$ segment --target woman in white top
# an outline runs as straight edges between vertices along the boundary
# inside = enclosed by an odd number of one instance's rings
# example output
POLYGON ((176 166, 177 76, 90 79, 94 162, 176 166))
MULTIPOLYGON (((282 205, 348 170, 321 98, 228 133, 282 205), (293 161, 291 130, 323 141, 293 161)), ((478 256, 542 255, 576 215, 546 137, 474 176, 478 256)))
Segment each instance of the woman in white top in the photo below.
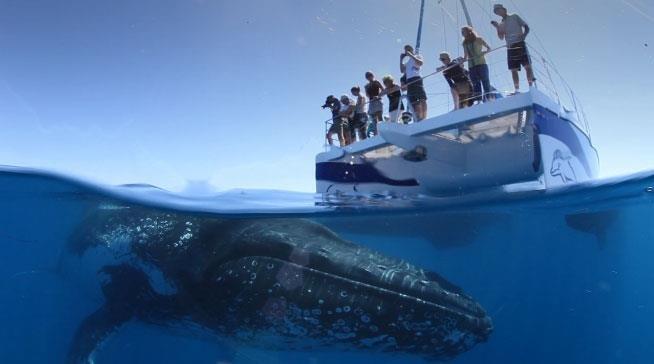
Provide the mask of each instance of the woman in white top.
POLYGON ((407 95, 415 113, 415 120, 420 121, 426 118, 427 112, 427 97, 425 92, 422 78, 420 74, 420 69, 424 63, 422 57, 418 54, 414 54, 413 46, 406 45, 400 59, 400 71, 406 76, 407 91, 407 95), (409 59, 405 62, 406 57, 409 59))

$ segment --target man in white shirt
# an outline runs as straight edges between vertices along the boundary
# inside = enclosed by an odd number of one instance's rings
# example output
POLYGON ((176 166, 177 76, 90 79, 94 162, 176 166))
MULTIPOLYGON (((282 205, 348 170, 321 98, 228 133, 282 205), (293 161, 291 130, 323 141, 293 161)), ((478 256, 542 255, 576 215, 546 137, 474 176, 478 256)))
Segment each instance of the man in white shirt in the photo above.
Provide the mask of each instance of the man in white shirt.
POLYGON ((530 31, 528 24, 517 14, 509 14, 506 8, 501 4, 494 4, 494 13, 502 18, 501 24, 493 20, 491 23, 497 30, 498 38, 506 40, 507 48, 507 57, 508 67, 512 73, 515 90, 518 94, 520 85, 519 78, 519 72, 524 65, 529 86, 532 86, 535 80, 530 57, 525 41, 526 37, 530 31))
POLYGON ((424 88, 422 78, 420 74, 420 70, 424 62, 422 58, 419 54, 414 54, 413 46, 406 45, 400 59, 400 71, 405 75, 407 88, 407 95, 415 114, 415 120, 420 121, 426 118, 427 112, 427 97, 424 88), (409 59, 404 63, 405 58, 409 59))

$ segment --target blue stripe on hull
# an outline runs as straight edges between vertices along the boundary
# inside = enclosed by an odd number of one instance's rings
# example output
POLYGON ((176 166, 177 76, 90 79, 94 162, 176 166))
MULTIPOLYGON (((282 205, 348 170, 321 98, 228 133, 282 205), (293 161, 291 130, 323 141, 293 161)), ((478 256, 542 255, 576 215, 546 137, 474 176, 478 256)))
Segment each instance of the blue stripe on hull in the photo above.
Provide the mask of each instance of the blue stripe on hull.
POLYGON ((385 176, 371 164, 352 164, 341 162, 324 162, 316 164, 316 180, 328 181, 338 183, 378 183, 393 186, 419 186, 418 182, 414 179, 396 180, 385 176))

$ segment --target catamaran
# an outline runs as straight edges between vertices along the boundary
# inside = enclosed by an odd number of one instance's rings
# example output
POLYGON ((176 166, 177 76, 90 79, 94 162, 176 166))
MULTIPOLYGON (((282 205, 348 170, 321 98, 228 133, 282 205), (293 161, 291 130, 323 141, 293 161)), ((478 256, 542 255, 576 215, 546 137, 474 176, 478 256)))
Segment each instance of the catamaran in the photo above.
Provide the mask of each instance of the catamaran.
MULTIPOLYGON (((353 193, 395 195, 425 194, 438 196, 489 190, 501 190, 544 189, 586 181, 597 177, 599 168, 599 156, 591 141, 589 128, 583 110, 571 89, 563 82, 572 105, 564 105, 551 76, 550 65, 543 56, 541 75, 536 86, 525 92, 450 112, 408 125, 384 122, 378 124, 378 135, 343 147, 332 147, 316 156, 316 188, 318 193, 353 193)), ((420 49, 420 43, 425 0, 421 2, 416 50, 420 49)), ((469 26, 471 18, 464 0, 460 0, 469 26)))

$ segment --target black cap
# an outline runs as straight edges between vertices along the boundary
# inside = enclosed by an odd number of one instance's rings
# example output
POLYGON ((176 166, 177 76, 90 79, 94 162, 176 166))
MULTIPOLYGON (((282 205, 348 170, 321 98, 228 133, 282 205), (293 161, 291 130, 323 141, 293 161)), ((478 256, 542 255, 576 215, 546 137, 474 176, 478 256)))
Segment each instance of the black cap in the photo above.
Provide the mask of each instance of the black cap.
POLYGON ((325 108, 331 106, 331 105, 335 99, 336 100, 335 96, 334 95, 330 95, 326 98, 325 103, 322 107, 325 108))

